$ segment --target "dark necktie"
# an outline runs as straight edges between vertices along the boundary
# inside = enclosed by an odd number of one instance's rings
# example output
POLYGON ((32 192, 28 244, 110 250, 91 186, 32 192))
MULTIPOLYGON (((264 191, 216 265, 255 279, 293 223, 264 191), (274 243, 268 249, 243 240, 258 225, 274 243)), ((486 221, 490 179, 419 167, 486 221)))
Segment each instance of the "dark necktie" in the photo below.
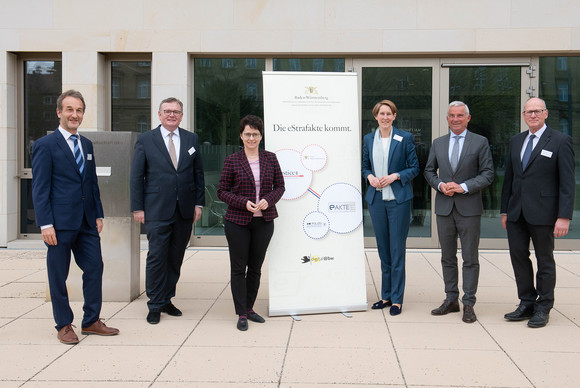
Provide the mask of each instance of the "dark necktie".
POLYGON ((525 170, 529 161, 532 152, 533 146, 533 141, 536 136, 532 134, 531 136, 530 134, 529 140, 524 152, 522 159, 522 170, 525 170))
POLYGON ((81 175, 84 169, 84 161, 80 148, 78 141, 78 136, 76 135, 72 135, 69 137, 73 140, 74 148, 74 157, 76 161, 79 170, 81 175))
POLYGON ((452 136, 455 140, 452 150, 450 163, 454 172, 456 171, 459 159, 459 140, 460 136, 456 135, 452 136))

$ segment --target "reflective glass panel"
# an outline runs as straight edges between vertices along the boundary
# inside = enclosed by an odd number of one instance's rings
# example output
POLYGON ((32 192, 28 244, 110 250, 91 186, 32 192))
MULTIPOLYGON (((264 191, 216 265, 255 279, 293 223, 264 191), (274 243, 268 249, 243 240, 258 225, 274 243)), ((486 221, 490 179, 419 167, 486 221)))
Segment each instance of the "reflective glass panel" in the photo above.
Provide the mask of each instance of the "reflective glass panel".
POLYGON ((49 131, 55 130, 58 126, 59 121, 56 111, 56 103, 62 89, 62 74, 61 61, 24 61, 24 88, 23 92, 24 102, 24 145, 24 168, 31 168, 31 152, 34 141, 45 135, 49 131))
MULTIPOLYGON (((580 155, 580 57, 541 57, 539 64, 539 96, 545 100, 549 113, 546 123, 552 128, 563 132, 573 137, 576 162, 576 174, 579 174, 580 155)), ((570 239, 580 239, 580 184, 576 178, 576 186, 574 210, 574 215, 570 226, 569 233, 563 238, 570 239)))
MULTIPOLYGON (((394 123, 395 127, 413 134, 420 167, 420 173, 413 181, 413 193, 411 223, 408 237, 431 237, 431 190, 422 175, 424 170, 431 144, 432 134, 432 67, 383 67, 377 68, 363 67, 362 72, 362 136, 375 130, 378 125, 372 114, 372 110, 375 104, 381 100, 386 99, 392 100, 397 108, 397 117, 394 123)), ((364 237, 375 237, 366 201, 364 201, 364 237)), ((368 183, 363 178, 363 196, 366 191, 368 183)))
POLYGON ((294 71, 317 72, 345 72, 345 62, 344 58, 273 58, 273 67, 274 71, 294 71))
POLYGON ((484 213, 481 220, 481 238, 506 238, 506 231, 501 227, 499 213, 506 157, 510 138, 520 132, 521 106, 521 72, 520 67, 501 67, 453 67, 449 69, 449 97, 450 101, 460 100, 466 103, 470 109, 471 119, 468 125, 468 130, 486 137, 489 142, 494 165, 495 177, 493 183, 483 191, 483 199, 484 213))
POLYGON ((111 61, 111 131, 144 132, 151 129, 151 61, 111 61))
POLYGON ((225 157, 240 149, 239 122, 244 115, 253 114, 263 118, 262 72, 265 68, 265 60, 250 58, 199 58, 194 60, 194 106, 195 119, 194 126, 200 140, 200 153, 203 159, 206 189, 206 203, 201 220, 195 224, 195 235, 224 235, 223 220, 227 206, 217 198, 217 189, 225 157))

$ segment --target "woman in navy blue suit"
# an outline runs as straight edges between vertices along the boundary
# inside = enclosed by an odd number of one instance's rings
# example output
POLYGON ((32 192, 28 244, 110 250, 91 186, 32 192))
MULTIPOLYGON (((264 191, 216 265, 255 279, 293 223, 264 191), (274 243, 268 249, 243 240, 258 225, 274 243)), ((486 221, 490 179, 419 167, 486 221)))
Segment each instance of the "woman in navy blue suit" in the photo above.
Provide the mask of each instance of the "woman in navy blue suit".
POLYGON ((405 283, 405 259, 406 241, 409 229, 411 213, 411 201, 413 194, 411 181, 419 172, 419 165, 415 149, 415 144, 411 134, 393 127, 397 112, 395 104, 389 100, 382 100, 375 105, 372 112, 378 123, 378 129, 365 136, 363 142, 362 175, 370 185, 365 196, 374 228, 381 265, 382 276, 381 299, 372 305, 372 309, 382 309, 390 305, 390 315, 398 315, 402 311, 405 283))
POLYGON ((231 269, 231 287, 236 314, 239 316, 237 326, 238 330, 245 331, 248 327, 247 319, 261 324, 266 321, 253 310, 260 283, 261 269, 269 243, 274 231, 274 220, 278 215, 275 205, 281 198, 285 190, 284 179, 277 159, 274 153, 260 149, 259 145, 263 135, 263 122, 258 116, 247 115, 240 122, 240 137, 244 145, 243 149, 227 157, 225 161, 217 192, 219 199, 229 205, 225 217, 225 233, 229 248, 231 269))

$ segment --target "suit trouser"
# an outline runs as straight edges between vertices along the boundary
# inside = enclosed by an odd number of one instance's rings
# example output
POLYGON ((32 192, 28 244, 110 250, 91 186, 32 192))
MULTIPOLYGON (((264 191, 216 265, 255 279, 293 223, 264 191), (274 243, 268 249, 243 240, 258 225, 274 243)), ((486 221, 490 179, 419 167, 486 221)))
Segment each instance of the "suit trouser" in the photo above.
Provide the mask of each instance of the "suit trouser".
POLYGON ((385 202, 382 198, 382 192, 376 191, 372 204, 369 204, 369 212, 371 217, 376 238, 378 251, 381 262, 382 281, 381 290, 381 298, 384 300, 390 300, 394 303, 399 304, 403 304, 405 284, 405 265, 406 241, 409 229, 411 212, 410 211, 411 200, 399 204, 394 200, 385 202))
POLYGON ((84 298, 82 328, 89 327, 99 319, 102 303, 102 285, 103 265, 99 235, 95 226, 91 227, 84 218, 79 230, 56 230, 57 245, 47 245, 47 269, 53 312, 57 331, 73 322, 74 316, 70 307, 66 282, 69 272, 71 260, 71 251, 73 252, 76 263, 82 271, 83 293, 84 298))
POLYGON ((507 221, 507 230, 510 255, 517 286, 518 297, 526 307, 534 306, 535 311, 549 312, 554 303, 554 292, 556 281, 556 268, 553 254, 554 246, 553 226, 541 226, 528 224, 522 214, 516 222, 507 221), (532 240, 537 261, 536 287, 534 287, 534 271, 530 257, 529 245, 530 239, 532 240))
POLYGON ((246 314, 253 307, 259 290, 261 275, 261 269, 269 243, 274 231, 274 221, 266 221, 261 217, 253 217, 252 221, 247 225, 238 225, 229 221, 225 220, 225 234, 228 242, 230 258, 231 276, 231 288, 236 315, 246 314))
POLYGON ((160 221, 145 221, 149 248, 146 261, 146 292, 149 299, 147 304, 150 312, 160 312, 163 306, 170 303, 176 292, 176 286, 179 279, 184 254, 190 240, 193 224, 193 219, 183 219, 177 205, 170 220, 160 221))
POLYGON ((457 249, 457 239, 458 235, 461 242, 461 246, 463 263, 462 270, 463 290, 464 294, 462 300, 464 305, 474 305, 476 301, 476 293, 478 285, 479 272, 480 268, 478 257, 478 248, 480 237, 481 216, 462 216, 457 210, 454 205, 452 211, 448 216, 437 215, 438 236, 441 245, 442 255, 441 259, 443 276, 445 286, 446 300, 455 300, 459 299, 458 278, 457 249))

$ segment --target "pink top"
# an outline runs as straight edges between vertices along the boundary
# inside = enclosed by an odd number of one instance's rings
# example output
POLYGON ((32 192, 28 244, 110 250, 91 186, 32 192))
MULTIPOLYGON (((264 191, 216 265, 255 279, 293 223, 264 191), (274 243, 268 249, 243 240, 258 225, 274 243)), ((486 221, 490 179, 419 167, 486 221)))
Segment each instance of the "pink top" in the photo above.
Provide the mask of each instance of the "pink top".
MULTIPOLYGON (((249 161, 249 164, 251 168, 254 178, 256 190, 256 199, 255 201, 256 205, 259 201, 260 183, 260 172, 259 159, 254 161, 249 161)), ((253 214, 254 217, 262 217, 262 214, 261 209, 253 214)))

